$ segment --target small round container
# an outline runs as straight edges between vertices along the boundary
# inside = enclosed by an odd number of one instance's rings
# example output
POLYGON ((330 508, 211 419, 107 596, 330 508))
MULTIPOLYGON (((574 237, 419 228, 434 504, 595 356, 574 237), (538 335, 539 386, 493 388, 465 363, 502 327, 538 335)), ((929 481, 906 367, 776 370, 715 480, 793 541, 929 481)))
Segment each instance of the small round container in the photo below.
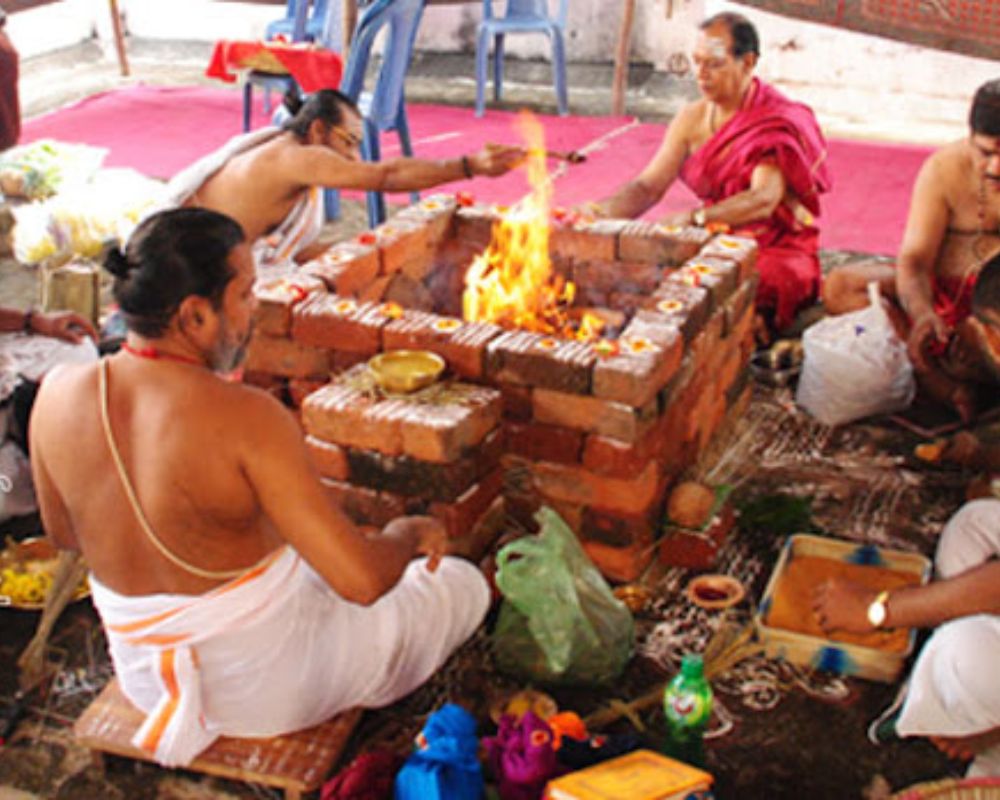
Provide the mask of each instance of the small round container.
POLYGON ((745 590, 742 584, 736 579, 724 574, 708 574, 695 577, 688 583, 685 591, 689 600, 697 606, 710 610, 722 610, 733 606, 742 601, 745 596, 745 590))
POLYGON ((410 393, 431 385, 439 378, 446 366, 445 360, 433 352, 412 350, 395 350, 376 355, 368 361, 368 368, 380 388, 389 393, 410 393))
POLYGON ((638 614, 644 611, 652 598, 652 593, 648 588, 639 584, 626 584, 616 587, 613 591, 614 596, 619 600, 634 614, 638 614))

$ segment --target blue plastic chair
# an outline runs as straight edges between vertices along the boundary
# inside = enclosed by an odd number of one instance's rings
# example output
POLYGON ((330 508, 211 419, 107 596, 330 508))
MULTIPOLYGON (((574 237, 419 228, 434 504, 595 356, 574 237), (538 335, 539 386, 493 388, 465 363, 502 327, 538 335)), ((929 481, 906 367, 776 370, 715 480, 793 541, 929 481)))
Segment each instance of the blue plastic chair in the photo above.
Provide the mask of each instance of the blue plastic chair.
MULTIPOLYGON (((363 9, 358 20, 341 84, 341 91, 358 104, 363 123, 362 157, 367 161, 380 161, 380 132, 396 131, 404 156, 413 156, 404 98, 404 82, 425 0, 376 0, 363 9), (373 92, 364 92, 364 81, 372 47, 379 32, 387 26, 388 36, 373 92)), ((369 191, 366 200, 370 227, 374 227, 386 219, 385 199, 381 192, 369 191)), ((336 190, 326 190, 327 214, 336 201, 336 190)), ((411 196, 414 203, 419 200, 419 193, 413 192, 411 196)))
MULTIPOLYGON (((329 0, 313 0, 311 12, 305 21, 304 39, 324 43, 324 47, 329 45, 328 31, 329 15, 333 5, 329 0)), ((297 0, 287 0, 286 12, 284 17, 268 24, 265 30, 265 39, 272 39, 278 36, 283 35, 294 41, 300 40, 294 37, 296 17, 296 13, 300 4, 297 0)))
POLYGON ((485 86, 490 40, 493 39, 494 51, 493 71, 495 100, 499 101, 502 94, 504 43, 505 35, 512 33, 543 33, 551 40, 553 73, 559 114, 564 116, 568 113, 564 37, 568 8, 568 0, 558 0, 558 10, 555 17, 549 16, 549 0, 507 0, 506 14, 502 17, 494 17, 492 0, 483 0, 483 21, 479 24, 476 54, 476 116, 482 116, 485 109, 485 86))
MULTIPOLYGON (((265 111, 270 114, 270 91, 278 91, 282 96, 290 88, 297 85, 292 76, 275 74, 257 70, 250 70, 245 77, 243 103, 243 131, 248 132, 250 128, 253 100, 253 87, 257 86, 265 90, 265 111)), ((288 13, 291 24, 290 37, 292 41, 301 41, 305 39, 310 0, 288 0, 288 13)))

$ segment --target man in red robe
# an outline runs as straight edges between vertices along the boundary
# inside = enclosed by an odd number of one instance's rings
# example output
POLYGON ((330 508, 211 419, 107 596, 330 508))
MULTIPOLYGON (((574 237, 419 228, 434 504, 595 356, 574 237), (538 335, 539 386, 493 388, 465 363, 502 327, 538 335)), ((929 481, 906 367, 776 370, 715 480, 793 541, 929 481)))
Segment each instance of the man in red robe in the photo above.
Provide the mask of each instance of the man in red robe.
POLYGON ((20 135, 21 123, 18 89, 19 57, 6 32, 6 13, 0 7, 0 150, 6 149, 16 144, 20 135))
POLYGON ((737 13, 721 13, 703 22, 693 58, 702 98, 685 106, 670 124, 658 152, 640 174, 607 199, 590 207, 597 214, 614 217, 637 217, 657 203, 678 176, 700 197, 703 205, 665 220, 671 224, 725 225, 734 232, 752 236, 758 241, 760 281, 756 303, 760 319, 770 333, 789 327, 798 311, 817 300, 821 280, 816 219, 820 212, 819 195, 831 188, 826 163, 826 143, 810 108, 790 100, 752 75, 759 56, 759 38, 751 22, 737 13))

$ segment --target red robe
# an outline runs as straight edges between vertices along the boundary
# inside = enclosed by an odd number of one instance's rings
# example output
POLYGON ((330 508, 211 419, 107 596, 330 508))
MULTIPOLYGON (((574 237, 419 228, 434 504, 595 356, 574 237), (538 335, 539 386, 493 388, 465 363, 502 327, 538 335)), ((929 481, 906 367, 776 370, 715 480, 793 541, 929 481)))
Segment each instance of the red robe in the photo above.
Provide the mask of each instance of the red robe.
POLYGON ((20 134, 21 122, 18 89, 19 55, 0 26, 0 151, 17 144, 20 134))
POLYGON ((783 200, 770 218, 738 227, 734 232, 751 235, 758 241, 760 281, 756 301, 758 310, 771 317, 775 328, 781 330, 791 323, 799 309, 816 301, 819 292, 821 273, 818 258, 818 230, 814 219, 820 214, 819 194, 829 191, 831 183, 826 163, 826 143, 812 112, 806 105, 791 101, 772 87, 754 78, 742 108, 703 145, 686 160, 681 170, 681 178, 707 206, 749 189, 752 171, 764 162, 774 164, 781 170, 788 190, 798 198, 801 207, 796 210, 783 200))

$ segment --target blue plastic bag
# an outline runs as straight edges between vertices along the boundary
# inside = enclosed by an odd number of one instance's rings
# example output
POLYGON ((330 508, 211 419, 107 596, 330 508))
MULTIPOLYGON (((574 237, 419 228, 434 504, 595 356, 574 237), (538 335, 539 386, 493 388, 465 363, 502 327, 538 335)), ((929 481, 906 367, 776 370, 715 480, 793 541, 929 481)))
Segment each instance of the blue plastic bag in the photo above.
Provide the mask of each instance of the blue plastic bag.
POLYGON ((475 720, 466 710, 454 704, 446 704, 431 715, 417 739, 417 746, 395 779, 395 800, 480 800, 484 791, 484 781, 478 757, 478 743, 475 720))

